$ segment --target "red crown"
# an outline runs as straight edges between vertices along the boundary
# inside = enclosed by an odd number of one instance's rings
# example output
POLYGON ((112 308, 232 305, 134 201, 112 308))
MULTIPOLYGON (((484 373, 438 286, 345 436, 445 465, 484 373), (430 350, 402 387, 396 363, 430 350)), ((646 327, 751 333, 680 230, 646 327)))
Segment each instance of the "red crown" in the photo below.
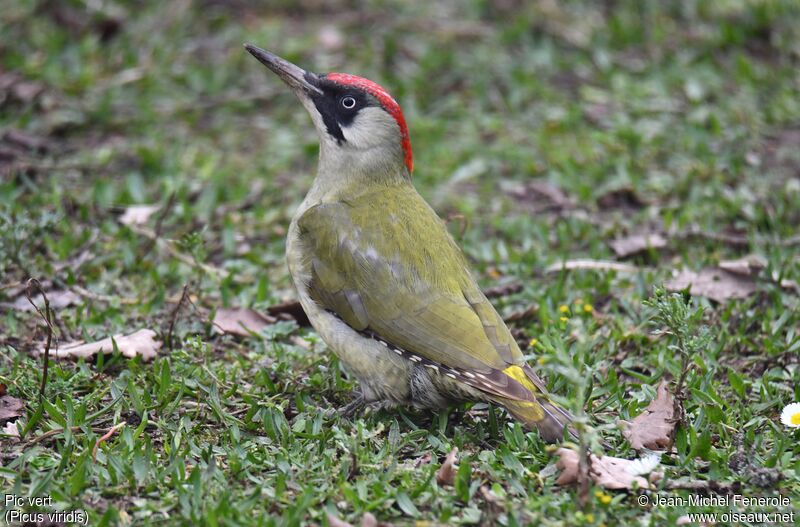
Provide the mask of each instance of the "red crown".
POLYGON ((404 161, 410 173, 413 169, 413 157, 408 130, 402 111, 399 105, 391 95, 382 87, 376 83, 368 79, 350 74, 340 73, 328 73, 325 78, 342 85, 352 86, 365 91, 376 98, 380 103, 385 111, 393 117, 399 126, 401 135, 401 144, 404 154, 404 161))

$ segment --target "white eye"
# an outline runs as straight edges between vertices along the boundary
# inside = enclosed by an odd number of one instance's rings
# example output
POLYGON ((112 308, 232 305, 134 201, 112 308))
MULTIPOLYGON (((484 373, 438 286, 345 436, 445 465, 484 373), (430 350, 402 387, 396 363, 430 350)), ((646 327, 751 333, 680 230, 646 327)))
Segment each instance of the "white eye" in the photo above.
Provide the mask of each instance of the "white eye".
POLYGON ((347 109, 352 109, 356 106, 356 101, 353 97, 349 96, 345 96, 341 101, 342 106, 347 109))

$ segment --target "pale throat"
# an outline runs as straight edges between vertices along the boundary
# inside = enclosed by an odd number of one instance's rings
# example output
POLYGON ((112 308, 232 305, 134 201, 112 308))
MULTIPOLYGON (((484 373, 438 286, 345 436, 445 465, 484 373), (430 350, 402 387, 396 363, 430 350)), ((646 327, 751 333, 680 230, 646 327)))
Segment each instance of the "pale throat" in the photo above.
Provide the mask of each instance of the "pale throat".
POLYGON ((410 184, 411 178, 404 161, 403 149, 399 142, 388 142, 370 145, 363 145, 358 148, 346 144, 340 145, 334 140, 328 137, 321 137, 318 170, 317 175, 307 197, 311 202, 330 201, 338 201, 343 198, 361 194, 368 191, 376 185, 410 184))

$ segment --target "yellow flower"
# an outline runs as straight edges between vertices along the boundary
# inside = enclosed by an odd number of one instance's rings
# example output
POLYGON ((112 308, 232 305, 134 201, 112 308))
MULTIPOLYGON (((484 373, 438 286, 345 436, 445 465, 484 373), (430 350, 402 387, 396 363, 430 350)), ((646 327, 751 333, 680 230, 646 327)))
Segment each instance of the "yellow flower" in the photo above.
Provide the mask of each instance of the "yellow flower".
POLYGON ((529 341, 529 347, 535 347, 537 344, 539 339, 533 338, 529 341))
POLYGON ((546 357, 540 357, 537 359, 537 363, 540 365, 544 365, 546 362, 546 357))
POLYGON ((593 307, 591 304, 587 303, 583 305, 583 311, 586 313, 592 313, 593 311, 593 307))
POLYGON ((786 406, 782 411, 780 419, 783 424, 789 427, 795 428, 800 427, 800 403, 793 403, 786 406))
POLYGON ((595 520, 593 514, 591 513, 587 513, 585 516, 586 521, 589 523, 594 523, 595 520))
POLYGON ((559 311, 562 313, 568 313, 569 311, 569 307, 566 305, 562 305, 559 307, 559 311))
POLYGON ((612 496, 603 492, 599 490, 595 492, 595 495, 602 504, 607 505, 612 501, 612 496))
POLYGON ((560 321, 562 322, 566 322, 568 321, 568 317, 562 316, 561 318, 560 316, 560 321))
POLYGON ((502 274, 494 267, 489 267, 487 270, 487 274, 488 274, 490 278, 495 279, 502 277, 502 274))

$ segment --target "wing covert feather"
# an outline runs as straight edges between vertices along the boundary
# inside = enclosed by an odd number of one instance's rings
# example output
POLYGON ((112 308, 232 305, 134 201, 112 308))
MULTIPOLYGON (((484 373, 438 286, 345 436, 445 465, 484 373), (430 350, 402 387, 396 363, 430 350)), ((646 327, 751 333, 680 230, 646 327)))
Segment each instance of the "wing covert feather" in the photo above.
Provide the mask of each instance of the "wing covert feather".
POLYGON ((369 329, 389 342, 421 356, 450 367, 486 373, 506 368, 509 364, 521 362, 521 353, 504 323, 480 290, 468 270, 466 262, 442 221, 412 187, 388 187, 344 202, 324 203, 311 207, 299 220, 301 239, 312 263, 312 282, 309 286, 313 298, 357 330, 369 329))

